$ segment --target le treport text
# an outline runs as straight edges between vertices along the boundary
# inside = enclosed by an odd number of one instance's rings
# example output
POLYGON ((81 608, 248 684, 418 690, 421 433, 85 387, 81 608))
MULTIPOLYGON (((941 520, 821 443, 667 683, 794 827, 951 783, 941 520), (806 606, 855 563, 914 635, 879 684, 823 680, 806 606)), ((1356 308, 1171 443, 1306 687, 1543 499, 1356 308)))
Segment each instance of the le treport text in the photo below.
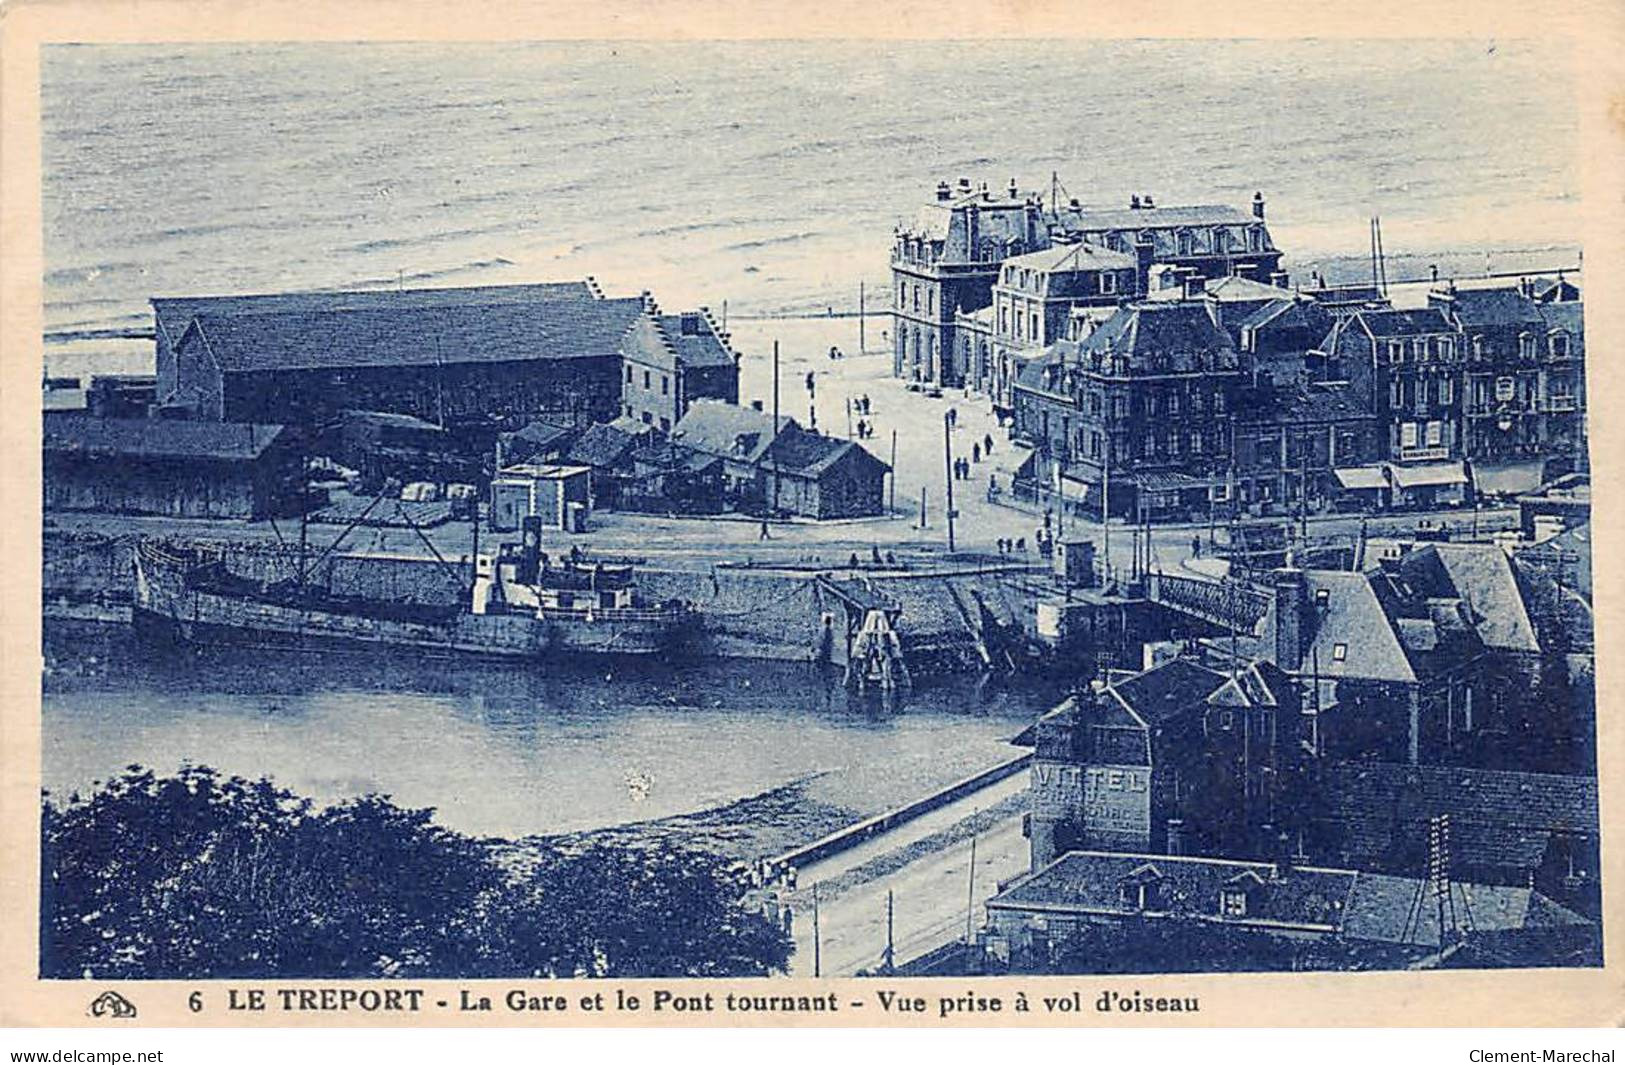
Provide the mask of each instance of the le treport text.
POLYGON ((659 988, 615 988, 573 995, 519 988, 490 993, 464 988, 449 996, 411 987, 378 989, 345 987, 237 988, 191 992, 187 1002, 193 1013, 220 1007, 232 1012, 325 1012, 568 1013, 827 1013, 873 1009, 880 1014, 931 1015, 937 1018, 1002 1013, 1076 1014, 1091 1009, 1096 1013, 1143 1012, 1172 1013, 1200 1011, 1198 998, 1147 996, 1137 991, 1063 992, 1048 995, 990 994, 968 991, 954 994, 921 996, 879 988, 864 996, 843 999, 835 992, 807 995, 712 991, 681 993, 659 988))

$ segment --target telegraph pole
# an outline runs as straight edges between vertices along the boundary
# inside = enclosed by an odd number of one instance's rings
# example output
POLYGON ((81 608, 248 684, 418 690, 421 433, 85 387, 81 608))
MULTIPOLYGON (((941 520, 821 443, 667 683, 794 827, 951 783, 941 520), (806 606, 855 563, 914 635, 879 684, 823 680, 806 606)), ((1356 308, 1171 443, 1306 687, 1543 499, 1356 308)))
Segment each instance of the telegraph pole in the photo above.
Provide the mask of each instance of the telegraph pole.
POLYGON ((866 347, 866 294, 865 283, 860 278, 859 305, 859 355, 862 355, 866 347))
MULTIPOLYGON (((776 339, 773 344, 772 417, 772 425, 770 429, 770 438, 775 441, 779 430, 779 394, 780 360, 779 343, 776 339)), ((772 464, 773 479, 770 512, 769 518, 777 514, 779 489, 778 464, 775 457, 772 464)), ((769 454, 773 450, 770 443, 769 454)))
POLYGON ((891 468, 890 479, 890 492, 889 509, 894 512, 896 508, 896 494, 897 430, 893 429, 891 439, 890 464, 891 468))
POLYGON ((888 889, 887 898, 887 935, 883 966, 884 971, 888 974, 892 973, 895 967, 894 928, 894 906, 893 891, 888 889))
POLYGON ((966 928, 966 943, 969 947, 974 939, 973 923, 974 919, 975 886, 976 836, 972 836, 968 877, 966 928))
POLYGON ((816 882, 812 885, 814 958, 814 978, 821 977, 821 945, 819 899, 818 883, 816 882))
MULTIPOLYGON (((953 485, 954 475, 951 442, 951 424, 949 412, 945 411, 943 417, 944 435, 945 471, 947 476, 946 485, 946 514, 948 551, 955 551, 953 485)), ((923 502, 922 504, 922 525, 923 523, 923 502)))

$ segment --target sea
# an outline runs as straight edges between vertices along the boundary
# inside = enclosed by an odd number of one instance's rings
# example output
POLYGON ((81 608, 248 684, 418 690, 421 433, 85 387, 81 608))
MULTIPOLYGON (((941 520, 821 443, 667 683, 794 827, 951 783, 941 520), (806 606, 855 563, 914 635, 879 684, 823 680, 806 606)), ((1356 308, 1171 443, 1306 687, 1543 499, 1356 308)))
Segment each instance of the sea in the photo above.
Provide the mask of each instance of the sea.
POLYGON ((1390 277, 1556 268, 1577 263, 1580 231, 1572 58, 1555 44, 1486 40, 1252 41, 615 42, 434 44, 51 45, 44 48, 42 92, 46 350, 52 373, 150 372, 151 344, 104 339, 98 331, 150 328, 149 296, 349 287, 499 283, 593 276, 612 294, 652 291, 667 308, 705 306, 743 316, 855 310, 861 286, 884 307, 892 233, 944 181, 964 177, 1117 207, 1144 193, 1163 203, 1246 203, 1263 192, 1272 232, 1295 275, 1369 276, 1370 218, 1380 216, 1390 277))
MULTIPOLYGON (((1572 58, 1550 44, 1491 40, 841 42, 406 44, 47 45, 42 60, 45 364, 52 375, 152 371, 151 342, 105 335, 150 328, 150 296, 333 288, 506 283, 594 276, 610 294, 651 291, 666 308, 706 306, 738 317, 828 314, 885 298, 891 235, 944 180, 1020 186, 1106 206, 1150 193, 1161 204, 1266 202, 1270 228, 1294 275, 1369 276, 1370 219, 1380 215, 1390 277, 1550 269, 1578 263, 1580 231, 1572 58)), ((44 697, 46 786, 59 796, 89 789, 129 763, 171 770, 187 760, 276 781, 325 802, 379 790, 469 833, 506 835, 575 831, 713 808, 800 782, 822 782, 820 800, 871 813, 1016 753, 1006 741, 1054 701, 1043 693, 927 684, 891 714, 852 704, 831 682, 783 667, 733 663, 523 673, 392 660, 351 662, 165 656, 118 633, 49 635, 44 697)))

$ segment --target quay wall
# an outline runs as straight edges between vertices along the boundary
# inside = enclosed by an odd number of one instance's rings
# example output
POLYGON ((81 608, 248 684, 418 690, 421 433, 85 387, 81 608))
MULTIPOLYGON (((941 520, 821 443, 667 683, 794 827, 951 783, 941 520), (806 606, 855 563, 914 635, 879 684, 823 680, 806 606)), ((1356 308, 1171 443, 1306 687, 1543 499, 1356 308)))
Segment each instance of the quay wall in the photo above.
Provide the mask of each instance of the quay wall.
MULTIPOLYGON (((815 654, 821 621, 809 575, 719 569, 714 573, 652 569, 639 568, 639 587, 650 600, 687 599, 700 607, 704 626, 696 654, 809 662, 815 654)), ((89 607, 102 611, 128 605, 133 587, 134 538, 45 531, 42 574, 45 612, 50 616, 78 617, 89 607)), ((472 579, 471 565, 463 558, 436 559, 411 556, 337 554, 325 557, 307 552, 308 581, 333 593, 428 605, 447 605, 461 598, 472 579)), ((295 579, 300 564, 297 546, 259 543, 230 543, 230 568, 245 577, 271 582, 295 579)), ((197 544, 215 543, 199 537, 197 544)))

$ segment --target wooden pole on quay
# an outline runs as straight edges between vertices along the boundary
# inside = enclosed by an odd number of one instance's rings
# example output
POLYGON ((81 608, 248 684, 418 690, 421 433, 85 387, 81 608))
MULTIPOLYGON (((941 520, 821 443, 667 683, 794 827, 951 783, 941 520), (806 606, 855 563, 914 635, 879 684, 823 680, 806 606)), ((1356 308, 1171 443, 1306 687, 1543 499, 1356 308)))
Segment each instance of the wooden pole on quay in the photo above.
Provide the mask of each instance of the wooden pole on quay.
POLYGON ((950 552, 955 550, 953 487, 954 474, 951 441, 951 421, 949 412, 943 414, 946 485, 946 507, 947 545, 950 552))

